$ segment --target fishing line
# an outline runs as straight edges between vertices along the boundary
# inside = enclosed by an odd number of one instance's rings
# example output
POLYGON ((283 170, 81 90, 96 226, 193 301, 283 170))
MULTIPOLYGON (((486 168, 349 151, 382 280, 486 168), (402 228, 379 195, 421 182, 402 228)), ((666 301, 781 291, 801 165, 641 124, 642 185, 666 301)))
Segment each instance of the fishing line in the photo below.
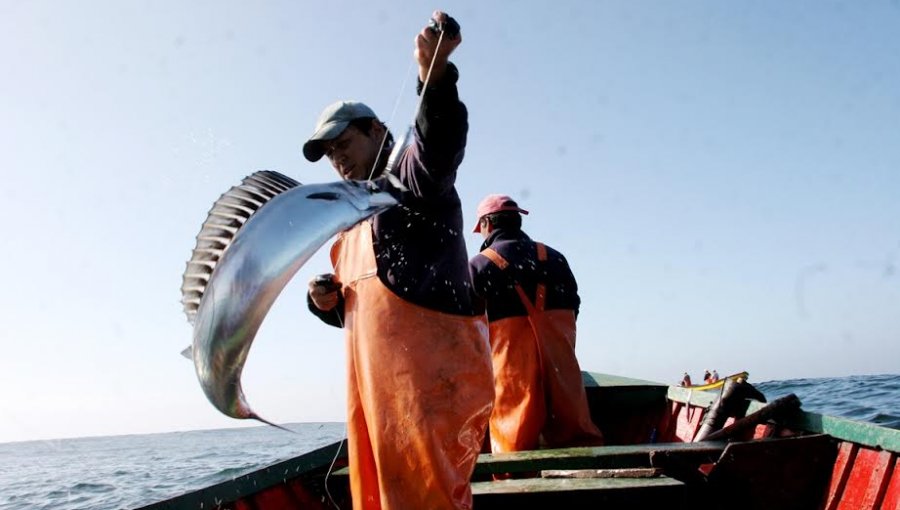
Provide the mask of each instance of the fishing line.
POLYGON ((333 497, 330 492, 328 485, 328 481, 333 471, 334 466, 343 446, 348 430, 345 422, 344 434, 344 438, 341 439, 338 444, 335 455, 329 467, 325 477, 324 484, 324 488, 327 496, 331 505, 340 510, 340 506, 335 502, 333 497))
MULTIPOLYGON (((401 84, 401 89, 398 95, 393 108, 387 122, 385 124, 385 131, 377 152, 378 155, 373 163, 373 166, 367 179, 367 180, 371 180, 377 167, 388 138, 389 132, 387 126, 391 124, 395 116, 404 93, 413 67, 413 62, 410 62, 408 66, 403 80, 401 84)), ((399 142, 395 140, 394 142, 395 146, 399 142)))
MULTIPOLYGON (((422 91, 419 97, 414 113, 412 122, 400 140, 395 140, 391 153, 388 158, 386 166, 386 171, 390 173, 399 158, 399 154, 406 146, 412 132, 415 127, 415 122, 421 108, 431 76, 432 72, 444 35, 444 27, 432 19, 429 29, 436 31, 438 34, 438 40, 422 86, 422 91)), ((379 148, 379 157, 376 158, 367 180, 371 180, 378 165, 378 161, 385 144, 388 134, 386 128, 385 135, 379 148)), ((409 69, 402 85, 401 93, 405 90, 406 84, 409 80, 409 69)))
MULTIPOLYGON (((345 422, 343 438, 339 442, 335 455, 325 475, 324 486, 325 491, 331 505, 340 510, 340 508, 334 500, 331 494, 328 486, 328 482, 333 470, 335 464, 345 440, 348 435, 348 424, 345 422)), ((342 330, 344 327, 344 323, 336 309, 335 314, 342 330)))
MULTIPOLYGON (((335 464, 345 440, 348 435, 348 425, 345 421, 344 436, 340 441, 334 457, 327 471, 324 483, 325 490, 331 504, 339 510, 341 509, 335 502, 328 488, 328 480, 332 473, 335 464)), ((336 310, 336 315, 341 328, 342 330, 344 327, 344 323, 339 313, 336 310)))

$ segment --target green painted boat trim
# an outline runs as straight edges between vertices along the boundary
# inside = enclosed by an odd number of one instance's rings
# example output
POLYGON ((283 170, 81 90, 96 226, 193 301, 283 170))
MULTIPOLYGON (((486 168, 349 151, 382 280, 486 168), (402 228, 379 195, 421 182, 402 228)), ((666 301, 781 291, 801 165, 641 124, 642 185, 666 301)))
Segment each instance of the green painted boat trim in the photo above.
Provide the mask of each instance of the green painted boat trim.
POLYGON ((582 376, 589 402, 590 407, 594 409, 616 409, 621 411, 651 408, 664 405, 667 386, 662 384, 644 380, 612 375, 587 372, 582 371, 582 376))
POLYGON ((872 424, 810 412, 800 411, 786 420, 788 426, 797 429, 801 429, 828 434, 838 439, 852 442, 874 448, 879 448, 893 452, 900 452, 900 430, 892 429, 872 424))
POLYGON ((648 387, 663 388, 667 385, 656 382, 614 375, 582 371, 582 378, 585 386, 589 388, 594 387, 648 387))

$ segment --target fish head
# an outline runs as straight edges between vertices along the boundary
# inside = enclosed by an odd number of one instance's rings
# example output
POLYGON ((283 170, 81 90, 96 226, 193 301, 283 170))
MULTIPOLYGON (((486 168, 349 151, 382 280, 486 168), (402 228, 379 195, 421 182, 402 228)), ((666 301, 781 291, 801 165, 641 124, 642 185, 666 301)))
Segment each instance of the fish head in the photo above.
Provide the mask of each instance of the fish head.
POLYGON ((362 217, 367 217, 399 204, 398 200, 393 195, 389 186, 381 185, 376 181, 364 180, 345 180, 331 183, 317 188, 305 198, 312 200, 322 200, 331 201, 344 200, 358 210, 362 217))

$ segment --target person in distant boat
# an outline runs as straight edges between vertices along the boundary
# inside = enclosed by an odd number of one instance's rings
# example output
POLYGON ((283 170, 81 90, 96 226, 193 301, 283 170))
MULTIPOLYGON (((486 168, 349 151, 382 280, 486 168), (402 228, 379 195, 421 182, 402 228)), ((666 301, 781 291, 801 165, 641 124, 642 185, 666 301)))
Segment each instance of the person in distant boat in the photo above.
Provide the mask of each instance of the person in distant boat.
POLYGON ((489 430, 491 451, 495 453, 533 449, 543 446, 562 447, 603 445, 603 435, 591 418, 580 368, 575 352, 576 320, 580 306, 576 280, 564 256, 554 249, 530 238, 521 228, 523 214, 529 214, 509 196, 493 194, 485 197, 477 207, 477 223, 473 230, 485 238, 480 252, 469 261, 470 271, 475 294, 484 300, 490 333, 496 394, 489 430))
POLYGON ((681 382, 681 386, 685 387, 693 385, 692 384, 691 379, 689 374, 686 371, 683 376, 683 378, 681 382))
POLYGON ((713 382, 711 374, 709 370, 705 370, 704 372, 703 379, 705 384, 709 384, 713 382))
POLYGON ((711 382, 715 382, 719 381, 720 377, 717 371, 714 369, 711 374, 711 382))
MULTIPOLYGON (((455 187, 457 170, 463 158, 468 126, 466 106, 459 100, 457 86, 458 71, 447 57, 461 42, 457 23, 442 12, 434 12, 443 33, 427 27, 419 33, 415 45, 423 104, 417 115, 413 144, 404 149, 393 172, 407 190, 395 192, 401 204, 340 234, 330 252, 335 274, 320 275, 309 282, 308 308, 325 323, 346 329, 349 469, 352 505, 354 509, 469 509, 473 505, 470 480, 483 443, 494 396, 486 320, 470 289, 460 200, 455 187)), ((392 140, 385 126, 369 107, 359 102, 343 101, 328 106, 321 115, 313 133, 303 147, 303 155, 313 163, 324 156, 344 179, 364 180, 374 173, 376 186, 389 187, 384 176, 392 140)))

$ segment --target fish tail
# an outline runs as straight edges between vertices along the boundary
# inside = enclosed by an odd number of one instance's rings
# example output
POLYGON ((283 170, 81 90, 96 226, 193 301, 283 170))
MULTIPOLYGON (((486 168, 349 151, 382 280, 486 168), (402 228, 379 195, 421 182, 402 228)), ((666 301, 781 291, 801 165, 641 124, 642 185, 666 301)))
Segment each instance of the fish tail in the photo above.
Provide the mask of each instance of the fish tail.
POLYGON ((254 419, 269 425, 288 432, 296 434, 297 432, 291 430, 287 428, 280 425, 274 423, 261 417, 253 412, 249 413, 248 418, 254 419))

